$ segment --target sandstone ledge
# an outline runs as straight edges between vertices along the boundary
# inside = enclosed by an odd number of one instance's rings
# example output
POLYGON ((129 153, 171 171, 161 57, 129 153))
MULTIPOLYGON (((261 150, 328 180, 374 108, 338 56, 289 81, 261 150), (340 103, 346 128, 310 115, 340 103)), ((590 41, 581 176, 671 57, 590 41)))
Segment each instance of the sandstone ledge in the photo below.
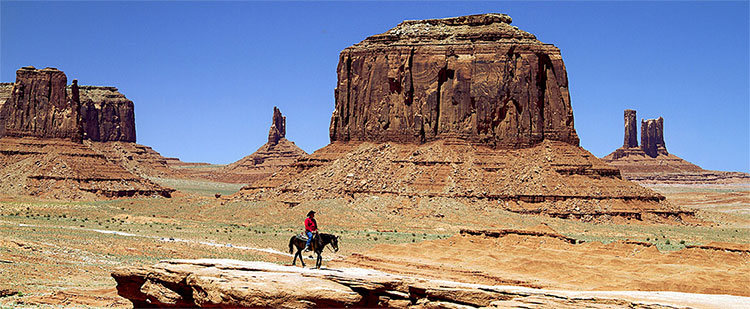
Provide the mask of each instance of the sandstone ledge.
POLYGON ((138 268, 122 267, 113 272, 119 295, 128 299, 137 307, 265 307, 288 308, 334 307, 453 308, 540 306, 566 308, 585 306, 609 307, 672 306, 740 305, 747 297, 666 292, 581 292, 548 290, 509 286, 495 286, 421 279, 359 268, 344 268, 315 270, 260 262, 214 259, 195 260, 174 260, 162 261, 152 266, 138 268))

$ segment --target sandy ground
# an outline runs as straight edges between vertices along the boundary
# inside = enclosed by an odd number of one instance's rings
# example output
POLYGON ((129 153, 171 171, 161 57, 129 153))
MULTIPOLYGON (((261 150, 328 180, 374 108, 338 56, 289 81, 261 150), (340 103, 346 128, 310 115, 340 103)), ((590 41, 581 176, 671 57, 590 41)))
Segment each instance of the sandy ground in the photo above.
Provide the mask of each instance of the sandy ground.
POLYGON ((0 290, 18 293, 0 293, 0 306, 5 306, 128 307, 130 303, 116 295, 114 281, 109 275, 115 267, 130 265, 150 265, 162 259, 183 258, 228 258, 289 264, 292 260, 286 255, 288 238, 299 230, 293 218, 301 217, 308 209, 316 209, 325 230, 342 236, 341 250, 336 254, 326 251, 325 257, 338 260, 325 262, 330 266, 354 264, 401 273, 462 282, 577 291, 662 291, 747 296, 750 284, 747 254, 686 248, 720 241, 746 246, 750 243, 750 185, 714 186, 690 185, 649 186, 677 205, 697 210, 700 217, 713 223, 705 226, 681 226, 620 223, 599 224, 468 207, 448 200, 424 200, 402 205, 401 211, 394 211, 393 206, 375 198, 356 205, 345 201, 310 201, 293 208, 275 208, 263 203, 226 204, 208 194, 218 187, 187 189, 171 199, 131 199, 97 202, 67 202, 0 196, 0 279, 0 290), (503 239, 457 235, 460 229, 534 228, 543 223, 559 233, 586 242, 572 245, 554 239, 511 237, 503 239), (626 239, 652 244, 648 247, 621 243, 626 239), (118 233, 101 233, 93 230, 113 231, 118 233))
POLYGON ((690 248, 669 252, 661 252, 653 246, 620 242, 605 244, 598 242, 571 244, 564 240, 551 237, 510 234, 499 238, 482 236, 464 235, 413 244, 379 245, 368 251, 357 253, 335 264, 371 268, 389 272, 403 273, 456 281, 483 284, 517 285, 535 288, 602 291, 624 290, 647 291, 669 291, 706 294, 726 294, 750 297, 750 245, 745 245, 737 252, 715 249, 690 248))

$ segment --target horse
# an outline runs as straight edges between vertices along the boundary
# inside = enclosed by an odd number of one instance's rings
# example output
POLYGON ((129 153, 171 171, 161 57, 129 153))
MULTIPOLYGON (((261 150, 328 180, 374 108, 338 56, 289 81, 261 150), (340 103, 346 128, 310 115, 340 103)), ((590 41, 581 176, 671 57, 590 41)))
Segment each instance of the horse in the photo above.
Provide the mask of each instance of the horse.
MULTIPOLYGON (((322 261, 321 254, 326 245, 331 244, 335 252, 339 251, 338 242, 339 237, 332 234, 320 233, 318 235, 314 235, 310 245, 311 249, 317 254, 316 268, 320 269, 322 261)), ((302 252, 307 242, 299 238, 295 235, 290 238, 289 243, 289 250, 290 254, 294 254, 293 265, 296 265, 296 260, 298 256, 303 267, 306 267, 302 256, 302 252), (296 246, 298 252, 294 253, 294 248, 296 246)))

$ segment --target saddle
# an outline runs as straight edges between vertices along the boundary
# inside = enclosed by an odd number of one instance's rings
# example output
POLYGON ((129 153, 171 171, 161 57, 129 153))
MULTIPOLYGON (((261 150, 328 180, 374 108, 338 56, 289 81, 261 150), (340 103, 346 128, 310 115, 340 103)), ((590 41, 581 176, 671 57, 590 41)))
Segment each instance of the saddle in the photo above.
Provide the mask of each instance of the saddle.
POLYGON ((296 235, 296 238, 302 241, 306 241, 305 242, 309 239, 308 238, 305 234, 306 233, 301 233, 296 235))

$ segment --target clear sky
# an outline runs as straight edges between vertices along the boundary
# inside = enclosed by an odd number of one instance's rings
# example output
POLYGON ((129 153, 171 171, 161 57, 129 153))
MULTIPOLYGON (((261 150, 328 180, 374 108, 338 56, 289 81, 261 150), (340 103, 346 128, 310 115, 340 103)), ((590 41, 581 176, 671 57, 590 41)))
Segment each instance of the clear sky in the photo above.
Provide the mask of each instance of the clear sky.
POLYGON ((513 24, 560 48, 567 68, 576 128, 583 147, 600 157, 623 145, 623 109, 637 109, 639 119, 665 117, 665 138, 668 151, 708 169, 750 172, 750 93, 749 6, 747 1, 729 2, 108 2, 16 2, 1 0, 0 5, 0 81, 14 82, 16 70, 22 66, 57 67, 83 85, 113 85, 135 103, 137 141, 167 155, 189 161, 229 163, 251 153, 266 142, 273 106, 278 106, 287 117, 287 137, 309 153, 329 143, 328 130, 333 103, 339 51, 368 37, 388 30, 403 20, 437 18, 493 12, 510 14, 513 24))

